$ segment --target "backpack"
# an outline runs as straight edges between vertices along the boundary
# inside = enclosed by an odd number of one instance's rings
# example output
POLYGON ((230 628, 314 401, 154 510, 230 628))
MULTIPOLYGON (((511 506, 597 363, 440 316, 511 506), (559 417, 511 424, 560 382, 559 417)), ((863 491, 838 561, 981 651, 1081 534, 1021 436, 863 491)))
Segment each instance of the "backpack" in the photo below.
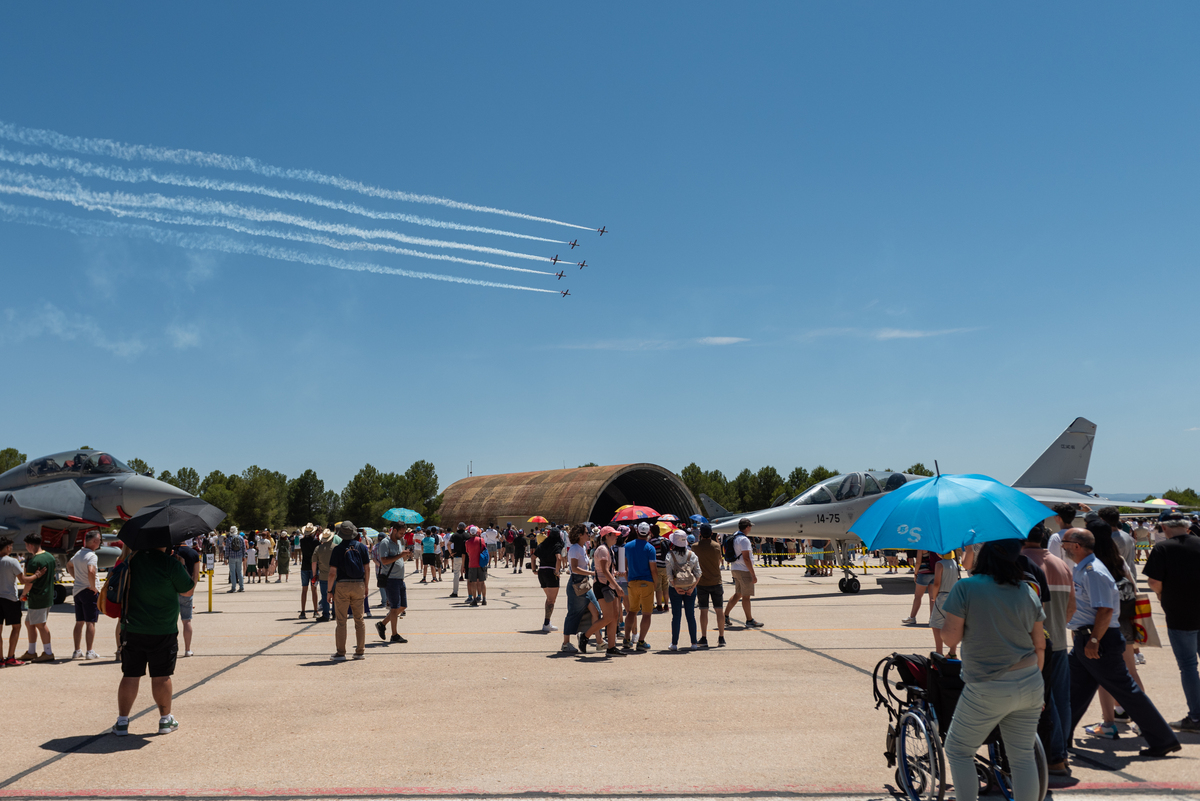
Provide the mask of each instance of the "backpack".
POLYGON ((102 610, 106 616, 120 619, 123 606, 128 598, 130 576, 129 561, 125 560, 110 570, 100 597, 102 610))
POLYGON ((485 569, 488 567, 490 559, 490 554, 485 543, 485 546, 481 549, 479 557, 479 563, 481 568, 485 569))
POLYGON ((244 543, 242 537, 239 535, 232 535, 229 540, 228 545, 228 550, 232 553, 242 552, 244 543))
POLYGON ((739 559, 734 547, 734 541, 738 535, 731 535, 726 538, 722 545, 722 553, 725 560, 732 563, 739 559))
MULTIPOLYGON (((675 584, 682 589, 690 589, 698 584, 699 578, 690 560, 685 554, 682 566, 677 565, 674 574, 675 584)), ((669 558, 677 561, 678 555, 672 552, 669 558)))
POLYGON ((339 580, 343 579, 360 581, 365 578, 364 566, 361 551, 357 543, 351 541, 343 554, 342 565, 338 576, 339 580))

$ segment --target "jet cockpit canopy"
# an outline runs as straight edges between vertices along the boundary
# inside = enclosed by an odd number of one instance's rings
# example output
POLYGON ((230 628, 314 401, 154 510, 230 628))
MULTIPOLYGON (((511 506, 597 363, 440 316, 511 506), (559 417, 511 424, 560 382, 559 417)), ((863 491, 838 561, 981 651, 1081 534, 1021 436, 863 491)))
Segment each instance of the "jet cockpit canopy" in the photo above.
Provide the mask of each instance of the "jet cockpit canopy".
POLYGON ((50 479, 81 476, 93 476, 135 472, 131 468, 106 452, 82 449, 77 449, 33 459, 0 475, 0 488, 26 485, 50 479))
POLYGON ((869 496, 891 491, 903 485, 909 478, 903 473, 870 471, 861 473, 858 472, 834 476, 808 488, 787 503, 792 506, 815 504, 823 504, 850 500, 861 496, 869 496))

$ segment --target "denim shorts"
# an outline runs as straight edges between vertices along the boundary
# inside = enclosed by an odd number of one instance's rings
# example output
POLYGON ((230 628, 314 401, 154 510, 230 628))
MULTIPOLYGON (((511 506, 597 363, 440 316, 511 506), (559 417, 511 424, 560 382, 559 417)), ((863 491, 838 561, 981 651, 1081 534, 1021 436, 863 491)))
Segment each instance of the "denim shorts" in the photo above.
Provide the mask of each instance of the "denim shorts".
POLYGON ((931 585, 935 577, 934 574, 916 574, 915 578, 917 586, 927 586, 931 585))
POLYGON ((313 576, 313 570, 303 570, 303 568, 300 572, 301 584, 304 585, 311 583, 313 576))
POLYGON ((404 579, 388 579, 386 582, 386 590, 388 607, 392 609, 401 609, 407 607, 407 600, 406 585, 404 579))
POLYGON ((180 620, 185 621, 190 621, 193 616, 193 602, 194 596, 187 596, 179 595, 180 620))

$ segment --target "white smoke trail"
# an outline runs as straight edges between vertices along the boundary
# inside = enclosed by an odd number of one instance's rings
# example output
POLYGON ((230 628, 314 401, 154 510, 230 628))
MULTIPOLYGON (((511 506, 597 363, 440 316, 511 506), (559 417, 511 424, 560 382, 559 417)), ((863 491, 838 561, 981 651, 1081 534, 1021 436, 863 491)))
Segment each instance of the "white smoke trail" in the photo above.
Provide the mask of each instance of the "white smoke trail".
POLYGON ((497 208, 464 203, 440 197, 389 190, 307 169, 288 169, 265 164, 252 158, 142 145, 134 145, 98 138, 74 137, 43 129, 33 129, 0 122, 0 138, 28 145, 84 154, 104 156, 129 161, 142 160, 237 171, 245 171, 268 177, 289 179, 321 184, 377 198, 443 206, 459 210, 488 213, 585 230, 594 230, 589 227, 497 208))
POLYGON ((540 293, 557 294, 556 290, 545 289, 445 275, 391 268, 367 262, 356 262, 254 243, 245 243, 212 234, 189 234, 147 226, 118 222, 83 220, 37 208, 16 206, 0 202, 0 219, 67 231, 75 234, 99 236, 136 236, 160 243, 196 250, 211 250, 236 254, 253 255, 285 261, 331 267, 338 269, 431 280, 485 287, 528 291, 540 293))
POLYGON ((291 214, 211 200, 186 197, 169 197, 154 193, 141 195, 118 192, 94 192, 85 188, 74 178, 47 178, 0 168, 0 180, 13 181, 25 186, 57 194, 56 199, 74 202, 71 198, 78 198, 84 204, 159 209, 211 215, 220 215, 260 222, 275 222, 345 236, 366 239, 388 239, 408 244, 464 250, 548 263, 549 258, 488 247, 405 235, 385 229, 364 229, 338 223, 327 223, 291 214))
POLYGON ((478 226, 467 225, 397 212, 381 212, 355 204, 332 200, 318 195, 279 190, 267 186, 195 177, 171 173, 158 173, 149 168, 124 168, 81 161, 72 157, 55 156, 44 153, 29 153, 8 150, 0 146, 0 160, 28 167, 41 167, 72 172, 79 175, 126 183, 152 183, 213 191, 225 191, 255 194, 278 199, 296 201, 380 220, 389 220, 436 228, 503 236, 557 244, 569 244, 567 241, 478 226))
MULTIPOLYGON (((217 227, 258 236, 268 236, 298 242, 322 245, 338 249, 383 252, 449 262, 541 275, 555 275, 555 273, 409 249, 369 242, 348 242, 314 234, 306 234, 247 226, 226 220, 167 214, 162 212, 122 208, 91 201, 84 196, 52 189, 46 189, 35 186, 23 186, 0 183, 0 193, 64 202, 92 211, 104 211, 119 217, 129 217, 167 224, 217 227)), ((0 170, 0 179, 8 171, 0 170)))

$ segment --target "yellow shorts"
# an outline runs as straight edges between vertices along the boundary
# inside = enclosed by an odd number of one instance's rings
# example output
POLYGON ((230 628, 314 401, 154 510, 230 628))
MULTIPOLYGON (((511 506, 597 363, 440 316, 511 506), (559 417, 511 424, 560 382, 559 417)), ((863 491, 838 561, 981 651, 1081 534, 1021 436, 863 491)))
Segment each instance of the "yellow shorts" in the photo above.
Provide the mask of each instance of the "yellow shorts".
POLYGON ((654 598, 654 585, 651 581, 635 580, 628 583, 628 606, 631 611, 645 615, 653 614, 654 598))
POLYGON ((744 598, 754 596, 755 585, 752 580, 751 575, 748 571, 733 570, 731 571, 735 587, 735 593, 744 598))

